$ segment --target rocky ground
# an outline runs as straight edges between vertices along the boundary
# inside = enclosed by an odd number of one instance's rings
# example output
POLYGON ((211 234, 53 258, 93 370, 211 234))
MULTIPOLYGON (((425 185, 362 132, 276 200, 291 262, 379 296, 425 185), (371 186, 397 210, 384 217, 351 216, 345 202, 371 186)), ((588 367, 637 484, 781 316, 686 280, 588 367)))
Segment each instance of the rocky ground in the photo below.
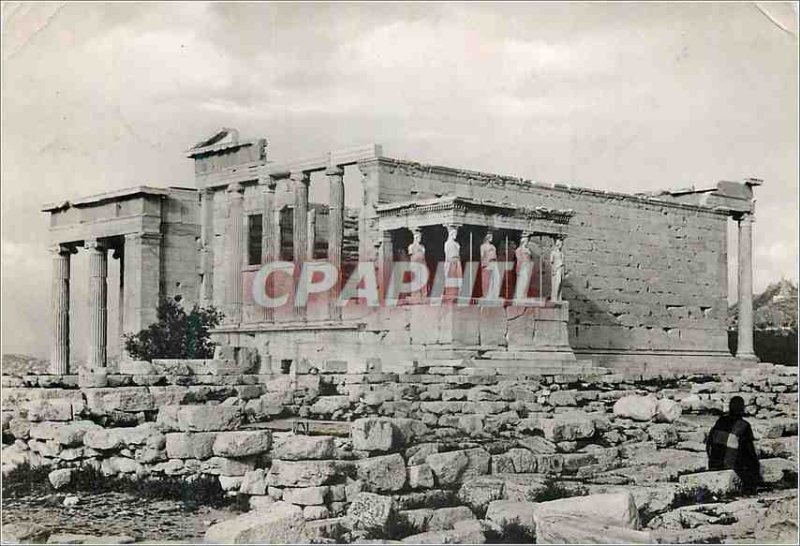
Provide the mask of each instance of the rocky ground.
POLYGON ((73 494, 41 493, 15 498, 4 498, 2 514, 3 542, 8 543, 15 539, 40 543, 67 543, 92 542, 92 538, 100 543, 156 542, 175 541, 183 543, 201 543, 209 524, 234 516, 230 511, 204 507, 194 510, 187 510, 181 501, 138 498, 127 493, 103 492, 99 493, 73 494), (73 499, 78 502, 72 506, 73 499))

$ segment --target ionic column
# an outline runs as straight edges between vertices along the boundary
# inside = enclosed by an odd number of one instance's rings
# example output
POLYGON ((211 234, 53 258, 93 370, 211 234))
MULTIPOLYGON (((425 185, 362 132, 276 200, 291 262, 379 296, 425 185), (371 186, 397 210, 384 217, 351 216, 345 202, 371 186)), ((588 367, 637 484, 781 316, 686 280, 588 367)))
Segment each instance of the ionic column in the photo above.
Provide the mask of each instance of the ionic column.
POLYGON ((314 255, 316 234, 316 225, 317 219, 316 214, 316 210, 311 207, 308 211, 307 238, 307 247, 306 260, 310 261, 314 259, 314 255))
POLYGON ((201 205, 201 239, 200 243, 201 260, 200 264, 202 277, 200 298, 202 305, 207 306, 213 304, 213 248, 212 244, 213 238, 213 190, 206 188, 200 191, 201 205))
MULTIPOLYGON (((262 258, 262 263, 266 264, 275 260, 277 253, 275 234, 276 218, 276 213, 274 209, 276 182, 273 178, 268 176, 258 180, 262 191, 262 258)), ((270 322, 274 320, 274 313, 272 308, 263 308, 263 320, 270 322)), ((267 290, 270 294, 273 283, 271 275, 267 280, 267 290)))
POLYGON ((228 249, 225 300, 225 311, 227 322, 232 323, 240 323, 242 319, 242 283, 244 219, 243 205, 244 197, 244 188, 238 183, 234 182, 229 185, 226 191, 228 196, 228 249))
MULTIPOLYGON (((308 246, 308 193, 310 178, 308 173, 300 171, 291 173, 290 177, 294 187, 293 233, 293 255, 295 267, 295 278, 298 279, 303 263, 307 260, 308 246)), ((294 306, 294 313, 296 318, 301 318, 305 315, 304 310, 294 306)))
POLYGON ((106 367, 107 325, 107 254, 105 246, 95 240, 89 240, 84 244, 89 253, 89 338, 88 365, 90 370, 95 371, 106 367))
POLYGON ((752 266, 752 214, 746 213, 737 219, 738 222, 738 340, 736 357, 744 359, 757 359, 753 347, 752 266))
MULTIPOLYGON (((326 171, 329 183, 328 254, 328 261, 333 265, 341 280, 344 221, 344 185, 343 180, 344 170, 337 166, 331 166, 326 171)), ((331 318, 339 318, 341 314, 341 309, 336 303, 340 295, 341 283, 338 279, 332 290, 329 309, 331 318)))
POLYGON ((70 300, 70 264, 71 250, 61 245, 57 245, 51 249, 53 256, 52 295, 53 331, 53 342, 50 369, 50 373, 62 375, 69 373, 70 344, 70 322, 69 318, 70 300))

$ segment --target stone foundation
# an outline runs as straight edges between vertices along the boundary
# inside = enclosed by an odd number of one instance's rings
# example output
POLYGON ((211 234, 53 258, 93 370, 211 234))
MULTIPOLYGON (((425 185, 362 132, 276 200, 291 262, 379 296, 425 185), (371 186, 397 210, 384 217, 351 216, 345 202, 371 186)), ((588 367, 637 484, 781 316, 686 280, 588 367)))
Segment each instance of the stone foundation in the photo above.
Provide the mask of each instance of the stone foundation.
POLYGON ((235 361, 159 361, 124 365, 123 369, 148 371, 144 374, 110 374, 107 387, 79 387, 77 376, 3 376, 2 424, 4 473, 23 461, 60 470, 92 465, 106 475, 153 476, 215 475, 225 490, 250 495, 252 504, 279 502, 297 506, 305 521, 342 517, 359 494, 372 493, 393 499, 394 506, 420 517, 419 532, 439 532, 442 525, 430 523, 432 514, 413 511, 443 497, 481 515, 493 500, 529 501, 545 488, 548 476, 556 476, 575 487, 594 493, 631 490, 639 508, 663 512, 682 488, 730 489, 734 482, 729 474, 716 476, 706 473, 705 433, 733 395, 744 396, 759 452, 764 461, 765 480, 776 485, 797 476, 797 370, 764 364, 737 373, 700 375, 611 373, 599 368, 579 374, 497 374, 482 370, 418 366, 415 374, 346 373, 346 365, 330 364, 312 374, 263 375, 242 373, 235 361))

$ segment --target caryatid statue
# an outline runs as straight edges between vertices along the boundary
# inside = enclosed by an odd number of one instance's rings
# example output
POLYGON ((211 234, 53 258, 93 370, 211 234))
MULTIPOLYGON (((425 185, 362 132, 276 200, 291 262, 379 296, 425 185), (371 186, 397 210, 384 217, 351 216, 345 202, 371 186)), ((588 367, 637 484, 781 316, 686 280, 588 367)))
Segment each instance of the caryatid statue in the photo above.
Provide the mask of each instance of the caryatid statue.
POLYGON ((523 290, 522 294, 515 294, 515 297, 519 297, 523 298, 527 297, 530 292, 530 283, 532 282, 533 262, 533 254, 529 247, 530 236, 524 233, 521 238, 519 247, 515 251, 515 271, 518 290, 523 290))
POLYGON ((551 301, 562 301, 562 283, 565 272, 564 258, 562 250, 563 244, 563 240, 558 237, 555 241, 554 246, 550 254, 551 278, 551 301))
MULTIPOLYGON (((417 228, 413 230, 413 241, 408 248, 409 261, 419 263, 426 264, 426 251, 425 246, 421 243, 422 235, 421 229, 417 228)), ((427 286, 423 286, 420 290, 412 294, 411 297, 416 298, 424 298, 427 294, 427 286)))
MULTIPOLYGON (((480 248, 481 281, 482 287, 482 296, 485 297, 492 291, 492 283, 500 283, 499 272, 497 269, 497 250, 493 242, 493 233, 487 233, 480 248)), ((499 292, 498 290, 494 290, 493 292, 499 292)))
MULTIPOLYGON (((458 233, 458 226, 454 225, 447 226, 448 233, 448 237, 444 245, 446 278, 463 280, 463 273, 460 252, 460 245, 456 240, 458 233)), ((444 293, 445 296, 458 296, 458 288, 446 287, 444 293)))

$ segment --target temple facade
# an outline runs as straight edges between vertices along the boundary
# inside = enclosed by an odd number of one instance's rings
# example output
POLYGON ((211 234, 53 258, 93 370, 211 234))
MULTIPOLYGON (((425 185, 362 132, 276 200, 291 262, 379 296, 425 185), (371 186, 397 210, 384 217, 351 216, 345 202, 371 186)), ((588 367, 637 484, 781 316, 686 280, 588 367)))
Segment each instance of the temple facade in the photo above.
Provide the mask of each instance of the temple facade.
POLYGON ((180 296, 185 305, 213 305, 225 311, 225 322, 212 333, 222 347, 258 354, 262 373, 303 372, 345 361, 352 370, 407 370, 420 360, 432 365, 508 370, 524 368, 579 370, 583 367, 696 369, 752 364, 752 252, 753 190, 761 180, 725 181, 706 187, 632 195, 559 185, 387 158, 376 145, 331 152, 305 160, 278 162, 268 159, 266 139, 240 140, 237 131, 226 128, 187 152, 195 165, 194 188, 137 188, 48 205, 53 256, 53 374, 70 373, 70 284, 88 282, 90 318, 87 368, 97 370, 107 366, 108 297, 119 297, 119 333, 136 332, 154 321, 159 299, 180 296), (337 273, 330 289, 301 299, 293 289, 305 265, 329 263, 337 273), (357 299, 339 305, 348 280, 372 267, 381 305, 369 305, 357 299), (738 355, 729 353, 726 325, 729 266, 739 271, 738 355), (395 273, 398 262, 428 273, 426 281, 406 294, 392 289, 410 279, 395 273), (82 250, 89 254, 90 279, 71 279, 69 258, 82 250), (738 224, 738 263, 728 263, 727 225, 730 218, 738 224), (265 263, 290 263, 295 275, 262 277, 265 263), (258 303, 257 293, 290 295, 289 304, 272 308, 258 303), (121 260, 119 279, 108 280, 107 257, 121 260), (312 183, 323 190, 317 203, 309 198, 312 183))

